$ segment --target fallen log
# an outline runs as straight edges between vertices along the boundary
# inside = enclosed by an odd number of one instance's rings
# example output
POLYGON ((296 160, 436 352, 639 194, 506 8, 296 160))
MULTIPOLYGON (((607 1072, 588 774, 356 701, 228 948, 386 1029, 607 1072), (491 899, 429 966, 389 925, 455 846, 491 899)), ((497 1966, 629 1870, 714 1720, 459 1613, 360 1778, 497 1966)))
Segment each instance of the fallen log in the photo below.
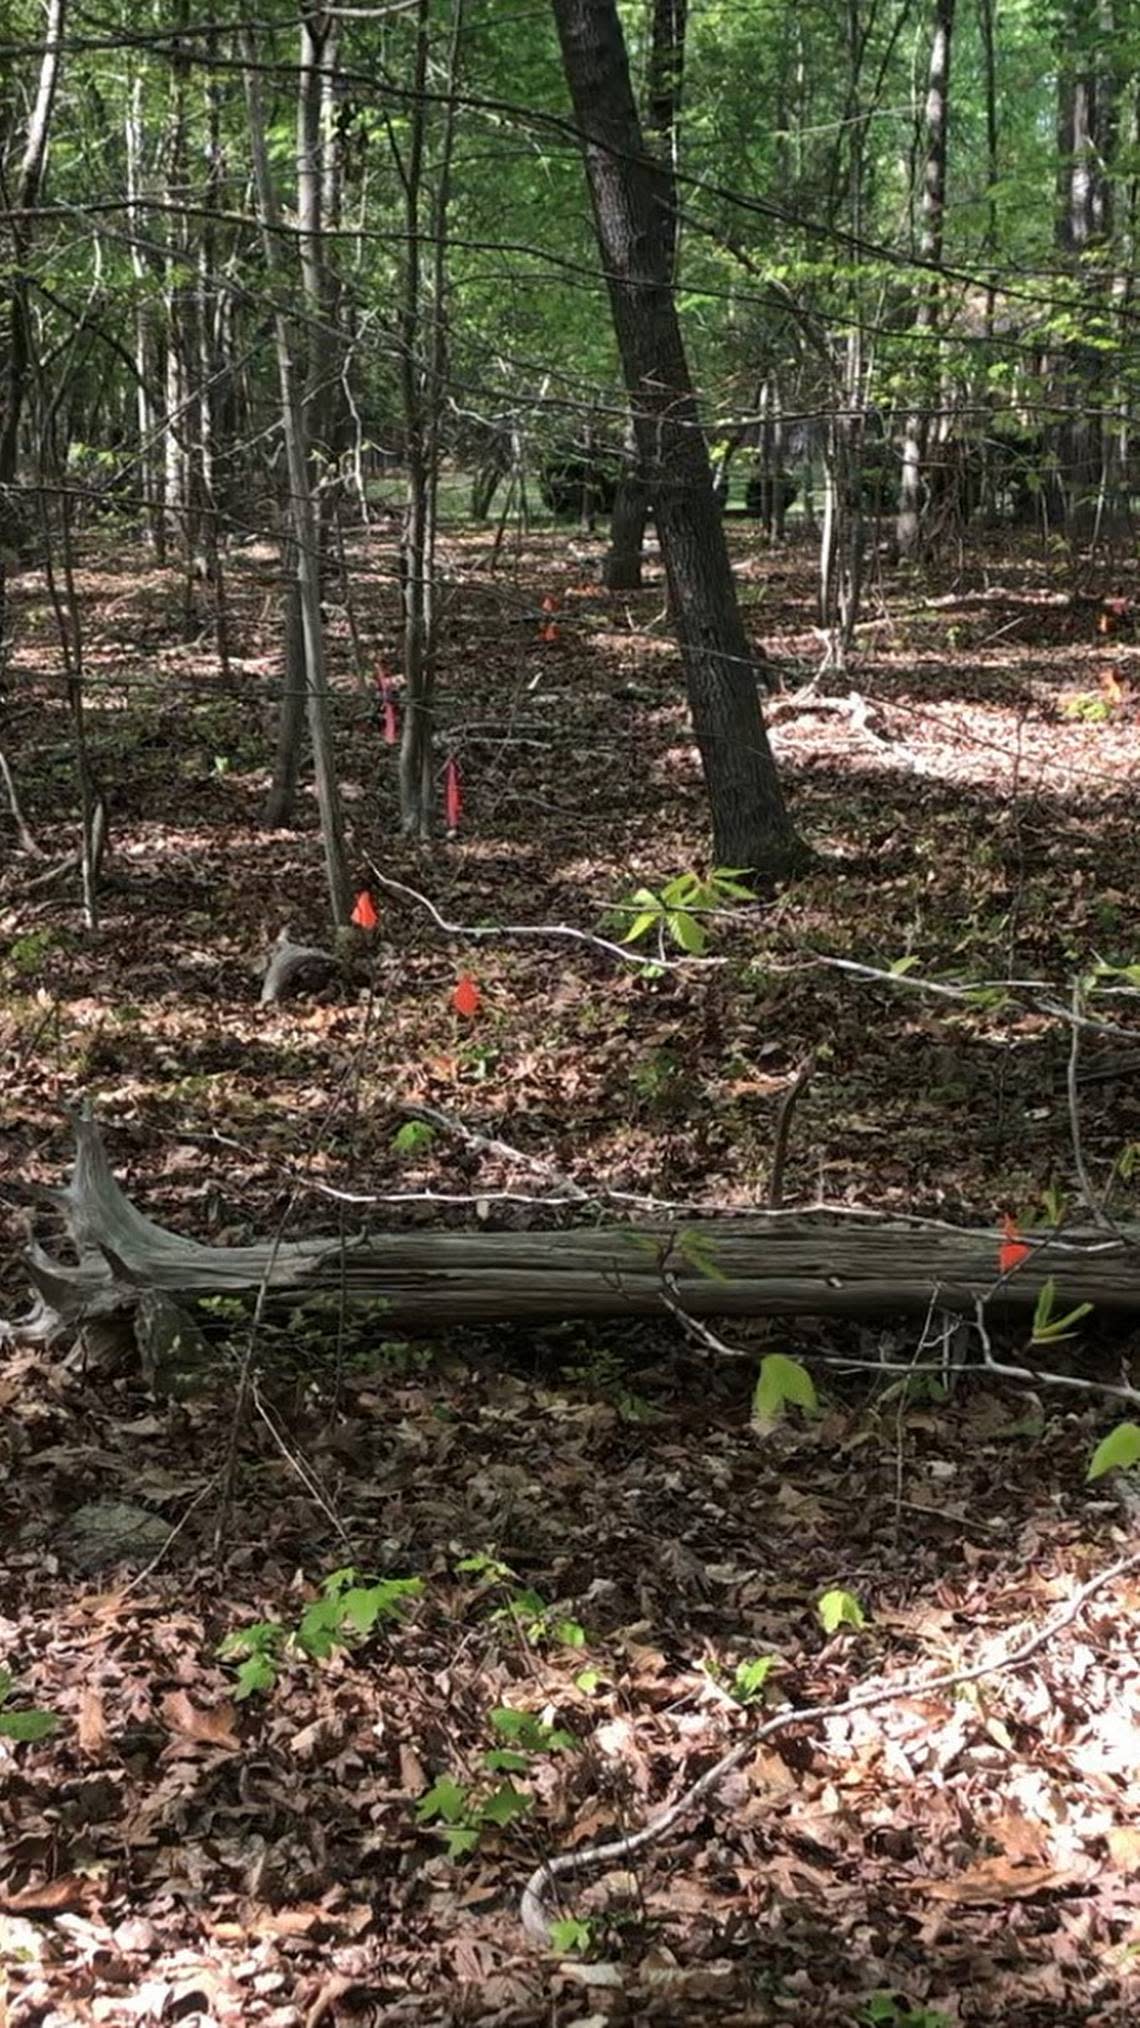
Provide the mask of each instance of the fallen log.
POLYGON ((71 1266, 32 1244, 23 1259, 38 1300, 29 1317, 0 1327, 0 1338, 47 1342, 94 1318, 137 1308, 146 1295, 186 1300, 245 1295, 297 1303, 323 1291, 382 1306, 387 1319, 402 1326, 660 1314, 668 1305, 697 1317, 815 1314, 852 1317, 939 1309, 972 1314, 981 1301, 994 1313, 1031 1312, 1046 1281, 1056 1282, 1055 1315, 1087 1302, 1099 1311, 1140 1311, 1140 1230, 1068 1232, 1030 1236, 1031 1254, 1012 1274, 999 1274, 997 1232, 825 1212, 770 1212, 744 1218, 562 1230, 397 1232, 226 1247, 208 1246, 163 1229, 140 1212, 116 1182, 95 1123, 80 1117, 73 1177, 62 1190, 40 1192, 61 1210, 78 1258, 71 1266))

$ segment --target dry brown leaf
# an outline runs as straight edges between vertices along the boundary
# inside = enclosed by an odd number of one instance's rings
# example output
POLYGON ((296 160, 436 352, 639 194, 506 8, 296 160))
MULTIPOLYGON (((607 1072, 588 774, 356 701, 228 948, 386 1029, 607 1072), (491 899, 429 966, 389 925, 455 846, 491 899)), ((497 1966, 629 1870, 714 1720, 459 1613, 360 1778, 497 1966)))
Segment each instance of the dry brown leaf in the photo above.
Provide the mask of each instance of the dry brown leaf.
POLYGON ((1073 1870, 1043 1864, 1033 1865, 1020 1864, 1001 1854, 949 1878, 930 1878, 906 1883, 911 1891, 938 1900, 966 1906, 977 1906, 1031 1897, 1069 1883, 1080 1875, 1073 1870))
POLYGON ((78 1740, 81 1750, 93 1759, 102 1759, 107 1748, 108 1735, 102 1691, 90 1686, 85 1686, 80 1695, 77 1719, 78 1740))
POLYGON ((79 1875, 60 1875, 54 1880, 30 1884, 18 1890, 9 1891, 0 1886, 0 1907, 11 1914, 46 1915, 84 1910, 93 1892, 91 1881, 79 1875))
POLYGON ((425 1770, 414 1748, 406 1743, 400 1743, 399 1750, 400 1785, 404 1794, 411 1796, 420 1796, 428 1785, 425 1770))
POLYGON ((1002 1847, 1000 1856, 1010 1863, 1025 1862, 1036 1864, 1044 1863, 1048 1847, 1048 1834, 1045 1827, 1018 1813, 1011 1812, 986 1820, 985 1831, 987 1840, 1002 1847))
POLYGON ((185 1691, 177 1690, 166 1695, 162 1701, 162 1716, 169 1729, 196 1743, 212 1746, 227 1752, 241 1751, 241 1743, 234 1730, 236 1709, 229 1701, 209 1708, 196 1705, 185 1691))
POLYGON ((257 1912, 255 1927, 256 1931, 277 1936, 307 1936, 319 1927, 327 1929, 331 1923, 327 1911, 312 1903, 275 1909, 262 1909, 257 1912))

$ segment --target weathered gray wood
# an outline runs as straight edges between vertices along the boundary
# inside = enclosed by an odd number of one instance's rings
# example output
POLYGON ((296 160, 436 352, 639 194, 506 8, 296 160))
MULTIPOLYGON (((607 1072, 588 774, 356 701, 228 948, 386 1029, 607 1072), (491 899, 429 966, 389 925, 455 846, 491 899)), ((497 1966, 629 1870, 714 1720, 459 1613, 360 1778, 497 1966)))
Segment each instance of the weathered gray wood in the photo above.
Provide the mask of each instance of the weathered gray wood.
POLYGON ((225 1248, 208 1246, 165 1230, 144 1216, 118 1187, 94 1122, 78 1119, 75 1169, 66 1189, 43 1193, 61 1208, 79 1258, 76 1266, 65 1265, 34 1246, 24 1256, 38 1305, 21 1325, 0 1326, 0 1334, 44 1341, 89 1318, 136 1305, 144 1289, 186 1299, 259 1292, 293 1302, 320 1291, 343 1291, 349 1301, 381 1302, 393 1322, 405 1325, 655 1314, 669 1301, 697 1317, 813 1314, 847 1316, 926 1312, 930 1305, 971 1312, 979 1298, 1001 1311, 1031 1309, 1046 1279, 1055 1278, 1058 1311, 1088 1301, 1099 1311, 1140 1311, 1140 1232, 1045 1235, 1016 1273, 1002 1281, 997 1269, 1000 1234, 824 1213, 776 1214, 689 1224, 494 1233, 484 1231, 404 1232, 225 1248))
POLYGON ((335 954, 321 947, 293 944, 287 927, 280 932, 270 952, 260 995, 261 1005, 274 1004, 299 992, 323 987, 340 968, 340 961, 335 954))

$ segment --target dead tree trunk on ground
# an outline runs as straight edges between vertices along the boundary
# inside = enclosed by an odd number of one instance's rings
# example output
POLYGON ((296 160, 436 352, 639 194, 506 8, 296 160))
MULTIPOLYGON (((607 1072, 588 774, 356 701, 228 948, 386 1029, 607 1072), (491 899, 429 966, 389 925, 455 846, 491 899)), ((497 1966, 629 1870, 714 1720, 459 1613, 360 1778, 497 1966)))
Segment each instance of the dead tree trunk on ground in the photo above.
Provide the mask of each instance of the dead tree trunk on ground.
POLYGON ((79 1261, 67 1266, 33 1245, 25 1259, 38 1302, 28 1319, 0 1327, 0 1336, 48 1343, 94 1318, 134 1309, 145 1300, 249 1295, 296 1303, 320 1294, 383 1306, 386 1321, 421 1330, 443 1324, 661 1314, 672 1308, 696 1317, 927 1314, 932 1305, 950 1312, 1031 1313, 1047 1280, 1055 1281, 1055 1315, 1087 1301, 1099 1312, 1140 1311, 1140 1230, 1045 1236, 1015 1273, 999 1276, 999 1234, 820 1212, 561 1231, 416 1231, 223 1247, 206 1246, 165 1230, 146 1218, 123 1193, 112 1173, 97 1128, 87 1117, 78 1119, 76 1167, 66 1190, 44 1193, 61 1209, 79 1261))

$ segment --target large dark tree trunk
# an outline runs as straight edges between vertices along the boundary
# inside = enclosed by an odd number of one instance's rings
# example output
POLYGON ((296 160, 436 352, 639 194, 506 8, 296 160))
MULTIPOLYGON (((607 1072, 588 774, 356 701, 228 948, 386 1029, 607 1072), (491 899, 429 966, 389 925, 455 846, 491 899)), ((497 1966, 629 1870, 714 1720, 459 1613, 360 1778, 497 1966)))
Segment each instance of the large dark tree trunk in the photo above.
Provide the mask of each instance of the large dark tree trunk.
POLYGON ((723 528, 714 498, 710 463, 671 289, 672 216, 667 173, 644 147, 615 0, 553 0, 564 66, 581 134, 602 259, 642 465, 650 480, 653 508, 685 674, 694 728, 711 800, 715 862, 772 876, 790 871, 804 854, 785 805, 758 703, 758 665, 744 633, 723 528))

